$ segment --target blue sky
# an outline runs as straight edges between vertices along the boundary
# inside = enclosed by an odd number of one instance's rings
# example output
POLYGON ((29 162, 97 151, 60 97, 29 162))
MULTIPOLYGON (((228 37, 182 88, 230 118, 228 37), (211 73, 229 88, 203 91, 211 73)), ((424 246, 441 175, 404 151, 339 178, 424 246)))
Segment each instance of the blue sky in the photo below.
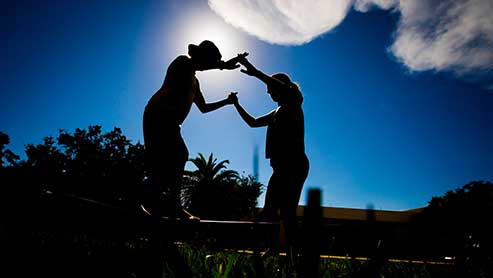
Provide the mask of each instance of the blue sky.
MULTIPOLYGON (((265 34, 252 22, 233 21, 224 12, 231 7, 213 11, 207 1, 121 1, 114 5, 104 1, 36 1, 10 2, 1 12, 2 57, 0 61, 0 129, 11 137, 11 150, 23 155, 23 144, 40 143, 44 136, 57 134, 59 127, 70 131, 99 123, 106 131, 117 125, 133 142, 142 141, 141 125, 143 109, 148 99, 161 85, 167 66, 177 55, 186 53, 187 44, 210 38, 218 44, 225 58, 247 50, 250 60, 267 73, 286 72, 300 85, 305 98, 306 148, 311 165, 301 202, 305 202, 306 190, 313 187, 322 188, 324 206, 363 208, 372 203, 377 209, 402 210, 424 206, 431 198, 475 180, 493 180, 493 117, 492 64, 488 55, 493 51, 487 36, 486 45, 476 41, 476 49, 484 51, 476 56, 455 55, 439 48, 447 43, 432 41, 418 52, 414 52, 412 42, 406 41, 406 28, 414 22, 405 5, 390 7, 392 1, 380 1, 381 6, 365 9, 370 1, 358 1, 341 12, 343 17, 321 29, 316 23, 305 24, 318 31, 279 32, 286 26, 274 26, 265 34)), ((230 160, 230 168, 246 174, 252 173, 252 159, 255 146, 260 146, 260 180, 266 184, 271 172, 268 162, 263 158, 265 129, 251 129, 244 125, 232 106, 204 115, 194 107, 181 129, 192 157, 199 152, 230 160)), ((254 115, 262 115, 275 107, 260 82, 237 71, 223 72, 198 72, 205 100, 214 101, 225 97, 229 91, 238 91, 241 103, 254 115)), ((271 13, 264 24, 276 24, 269 21, 274 17, 271 13)))

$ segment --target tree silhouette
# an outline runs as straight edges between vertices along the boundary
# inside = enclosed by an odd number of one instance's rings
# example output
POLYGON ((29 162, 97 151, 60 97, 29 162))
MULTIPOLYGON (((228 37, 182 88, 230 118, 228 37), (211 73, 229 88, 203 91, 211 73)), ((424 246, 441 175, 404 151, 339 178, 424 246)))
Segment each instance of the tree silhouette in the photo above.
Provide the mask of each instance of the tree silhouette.
MULTIPOLYGON (((101 126, 96 125, 83 129, 78 128, 73 132, 60 129, 57 137, 46 136, 40 144, 27 144, 25 148, 26 159, 22 160, 5 147, 10 141, 8 135, 0 132, 1 183, 8 184, 16 190, 18 196, 29 194, 31 196, 44 192, 67 193, 125 206, 134 207, 137 201, 138 192, 145 180, 144 155, 144 146, 138 142, 134 144, 123 135, 122 130, 116 127, 108 132, 103 132, 101 126)), ((263 185, 251 176, 240 176, 236 171, 227 169, 228 160, 218 161, 211 153, 207 158, 200 152, 197 157, 190 160, 197 169, 193 171, 187 171, 184 177, 184 185, 182 195, 184 206, 197 215, 208 218, 229 219, 247 218, 253 215, 263 185)))
POLYGON ((227 180, 232 179, 236 179, 240 177, 237 172, 233 170, 226 170, 226 165, 229 164, 229 160, 224 160, 217 163, 217 158, 214 158, 212 153, 210 154, 208 159, 206 160, 202 153, 199 153, 197 157, 189 160, 196 166, 197 169, 189 174, 197 179, 198 183, 205 184, 218 184, 227 180))
POLYGON ((61 152, 56 143, 53 137, 49 136, 43 139, 43 143, 38 145, 28 144, 26 145, 25 149, 27 160, 22 163, 23 166, 30 170, 35 176, 48 178, 49 177, 58 177, 64 174, 66 166, 67 161, 67 157, 61 152))
MULTIPOLYGON (((463 264, 466 260, 471 261, 475 256, 475 264, 479 262, 484 266, 486 258, 493 256, 493 243, 491 235, 493 235, 493 229, 490 223, 493 218, 493 183, 482 181, 473 181, 457 189, 446 192, 443 196, 433 197, 426 208, 413 219, 413 224, 417 227, 420 238, 426 248, 432 248, 455 255, 459 265, 463 264)), ((430 250, 429 254, 435 254, 437 250, 430 250)), ((490 269, 493 267, 490 260, 490 269)))
POLYGON ((420 220, 426 222, 440 230, 440 233, 446 233, 458 238, 463 238, 466 233, 475 237, 490 237, 491 234, 484 234, 485 231, 490 230, 488 222, 492 219, 493 205, 493 183, 481 181, 473 181, 455 190, 446 192, 443 196, 433 197, 426 208, 419 216, 420 220))
POLYGON ((0 169, 9 166, 16 166, 20 157, 8 149, 4 147, 9 144, 10 140, 9 136, 1 131, 0 132, 0 169))
POLYGON ((242 177, 235 171, 227 169, 228 160, 218 161, 211 153, 207 159, 200 152, 197 157, 190 160, 197 169, 194 171, 187 171, 184 180, 184 190, 182 195, 184 204, 192 213, 204 218, 227 219, 236 219, 251 216, 255 208, 257 199, 261 192, 262 184, 257 181, 252 177, 242 177))
POLYGON ((27 144, 25 148, 26 159, 20 162, 17 156, 4 148, 9 141, 8 135, 0 133, 0 144, 2 167, 6 166, 4 161, 11 166, 10 173, 10 183, 15 182, 26 190, 37 191, 67 192, 108 202, 123 201, 134 202, 136 197, 136 191, 143 181, 145 176, 144 167, 144 147, 141 143, 132 144, 123 134, 120 128, 116 127, 104 134, 101 127, 96 125, 83 129, 78 128, 72 133, 65 130, 59 130, 58 137, 46 136, 41 144, 27 144))
POLYGON ((120 128, 116 127, 109 132, 103 134, 101 130, 101 126, 89 126, 87 131, 82 129, 76 129, 73 134, 61 129, 58 138, 58 142, 67 158, 66 165, 66 175, 72 178, 72 186, 79 189, 77 193, 84 192, 89 192, 91 196, 102 198, 108 201, 115 200, 130 200, 134 199, 136 190, 141 184, 144 178, 144 149, 143 145, 139 143, 133 144, 124 136, 120 128))
POLYGON ((15 194, 14 192, 19 189, 14 186, 15 181, 17 177, 22 176, 19 170, 20 157, 5 147, 10 143, 10 139, 7 134, 0 131, 0 201, 1 205, 6 205, 8 200, 10 196, 15 194))

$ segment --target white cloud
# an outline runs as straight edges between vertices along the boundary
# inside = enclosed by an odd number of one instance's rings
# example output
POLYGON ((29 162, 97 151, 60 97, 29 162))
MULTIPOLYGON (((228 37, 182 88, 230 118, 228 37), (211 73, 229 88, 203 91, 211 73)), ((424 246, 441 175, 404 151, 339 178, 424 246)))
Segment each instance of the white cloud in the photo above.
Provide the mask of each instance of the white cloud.
POLYGON ((262 0, 209 0, 209 5, 213 11, 225 19, 225 21, 236 27, 265 41, 276 44, 295 45, 306 43, 318 36, 336 27, 345 17, 352 3, 352 0, 307 0, 301 1, 291 0, 274 0, 270 1, 262 0))
POLYGON ((399 13, 400 17, 394 36, 394 41, 389 48, 390 52, 411 71, 435 70, 436 71, 449 70, 459 74, 465 74, 476 71, 493 71, 493 10, 493 1, 489 0, 306 0, 302 1, 294 0, 209 0, 209 6, 229 23, 267 42, 278 44, 296 45, 307 43, 318 36, 335 28, 345 17, 351 7, 360 12, 366 12, 373 8, 388 9, 399 13))
POLYGON ((493 10, 493 2, 489 0, 462 0, 458 1, 450 0, 416 0, 410 1, 402 0, 399 5, 401 16, 395 35, 395 39, 389 50, 412 71, 434 70, 452 70, 459 74, 477 70, 484 70, 493 69, 493 10))
POLYGON ((354 5, 355 10, 362 12, 366 12, 370 10, 371 8, 376 7, 383 9, 388 9, 392 8, 398 4, 398 0, 355 0, 354 5))

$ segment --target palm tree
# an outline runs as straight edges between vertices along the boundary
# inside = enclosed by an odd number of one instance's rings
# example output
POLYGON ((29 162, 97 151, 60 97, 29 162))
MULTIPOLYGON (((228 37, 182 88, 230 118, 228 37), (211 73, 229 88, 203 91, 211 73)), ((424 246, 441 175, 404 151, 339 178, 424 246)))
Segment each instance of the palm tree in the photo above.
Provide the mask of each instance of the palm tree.
POLYGON ((206 160, 202 153, 199 153, 197 157, 189 160, 196 166, 197 170, 190 173, 196 178, 199 183, 212 184, 219 184, 225 181, 240 178, 237 172, 233 170, 222 170, 227 168, 226 165, 229 164, 229 160, 223 160, 217 163, 217 158, 214 158, 212 153, 210 154, 208 159, 206 160))
POLYGON ((193 213, 199 216, 212 217, 219 217, 221 213, 221 204, 224 204, 226 195, 233 191, 240 178, 239 174, 233 170, 227 170, 227 164, 229 164, 229 160, 218 161, 211 152, 207 160, 201 152, 197 157, 189 160, 198 168, 194 171, 186 171, 183 186, 183 190, 182 199, 185 207, 189 209, 193 213))

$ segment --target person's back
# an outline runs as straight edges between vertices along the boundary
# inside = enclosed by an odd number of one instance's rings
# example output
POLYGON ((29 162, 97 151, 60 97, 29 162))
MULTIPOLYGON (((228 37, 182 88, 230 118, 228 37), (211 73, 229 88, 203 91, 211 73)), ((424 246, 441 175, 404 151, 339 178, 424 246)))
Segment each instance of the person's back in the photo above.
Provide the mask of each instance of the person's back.
POLYGON ((164 118, 177 125, 181 125, 190 111, 196 94, 201 92, 198 81, 195 76, 195 72, 192 66, 191 59, 186 56, 182 55, 174 60, 169 66, 163 83, 160 89, 152 96, 145 109, 159 111, 162 115, 162 119, 164 118))

